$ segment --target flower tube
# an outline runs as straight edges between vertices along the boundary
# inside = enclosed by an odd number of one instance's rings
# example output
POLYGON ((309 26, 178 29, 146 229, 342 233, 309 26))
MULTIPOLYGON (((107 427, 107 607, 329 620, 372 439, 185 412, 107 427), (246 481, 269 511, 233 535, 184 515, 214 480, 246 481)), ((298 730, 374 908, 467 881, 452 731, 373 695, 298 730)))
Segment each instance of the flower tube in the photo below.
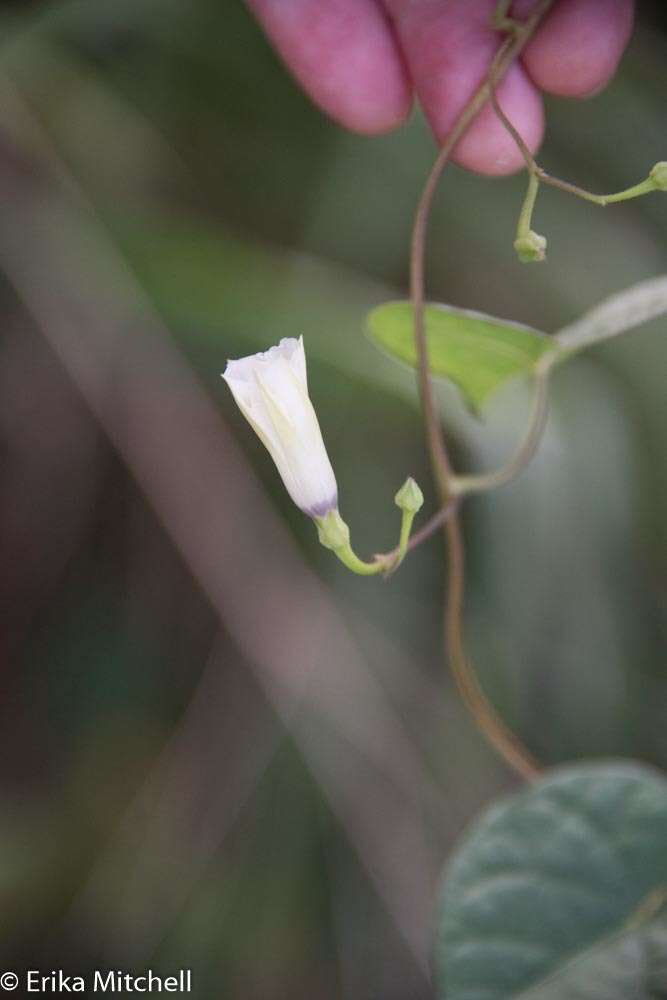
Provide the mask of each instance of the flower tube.
POLYGON ((337 486, 333 470, 325 448, 319 424, 308 393, 305 355, 302 338, 283 338, 279 344, 265 351, 237 360, 230 360, 223 375, 240 409, 269 452, 293 501, 311 518, 321 518, 337 507, 337 486))

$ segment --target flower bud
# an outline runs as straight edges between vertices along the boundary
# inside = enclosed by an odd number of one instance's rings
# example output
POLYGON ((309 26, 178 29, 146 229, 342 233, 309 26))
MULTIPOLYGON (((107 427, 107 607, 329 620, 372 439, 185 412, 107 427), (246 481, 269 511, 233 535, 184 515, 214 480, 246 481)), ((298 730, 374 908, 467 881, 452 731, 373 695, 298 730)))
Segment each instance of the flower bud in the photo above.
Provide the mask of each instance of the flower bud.
POLYGON ((662 161, 655 164, 651 170, 649 176, 658 190, 667 191, 667 161, 662 161))
POLYGON ((423 505, 424 501, 423 493, 417 483, 412 477, 408 477, 405 482, 396 494, 394 500, 395 504, 403 511, 415 514, 420 510, 423 505))
POLYGON ((546 254, 547 241, 545 237, 531 230, 525 235, 517 238, 514 242, 514 247, 518 255, 520 261, 524 263, 544 261, 546 254))
POLYGON ((337 483, 324 444, 318 421, 308 394, 306 367, 303 339, 286 338, 267 351, 237 360, 229 361, 223 376, 242 412, 270 453, 293 501, 310 517, 321 518, 337 508, 337 483))

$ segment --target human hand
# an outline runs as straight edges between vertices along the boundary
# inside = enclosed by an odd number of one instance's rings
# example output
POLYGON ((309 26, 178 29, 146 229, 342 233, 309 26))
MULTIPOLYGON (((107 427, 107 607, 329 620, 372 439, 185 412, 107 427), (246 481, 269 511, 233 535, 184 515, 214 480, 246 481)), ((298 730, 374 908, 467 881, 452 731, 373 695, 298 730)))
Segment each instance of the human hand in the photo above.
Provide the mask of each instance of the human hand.
MULTIPOLYGON (((502 36, 490 27, 496 0, 246 0, 286 63, 311 98, 336 121, 352 130, 370 135, 391 130, 405 121, 415 93, 438 140, 442 140, 485 75, 502 36)), ((632 29, 634 0, 558 0, 516 63, 497 87, 500 103, 533 153, 539 146, 545 129, 541 91, 564 96, 582 97, 598 91, 612 77, 632 29)), ((520 151, 488 105, 479 114, 457 146, 453 159, 464 167, 489 176, 512 173, 524 164, 520 151)), ((537 0, 515 0, 511 15, 523 19, 534 7, 537 0)))

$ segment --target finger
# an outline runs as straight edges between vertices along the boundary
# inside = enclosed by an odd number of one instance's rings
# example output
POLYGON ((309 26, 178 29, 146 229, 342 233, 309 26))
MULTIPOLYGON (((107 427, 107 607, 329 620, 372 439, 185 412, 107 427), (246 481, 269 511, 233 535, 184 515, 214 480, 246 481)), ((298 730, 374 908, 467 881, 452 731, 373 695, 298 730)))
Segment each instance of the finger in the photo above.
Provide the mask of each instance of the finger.
POLYGON ((615 71, 632 30, 634 7, 632 0, 559 0, 525 50, 523 62, 535 84, 546 91, 563 96, 584 96, 598 90, 606 84, 615 71))
POLYGON ((326 112, 345 127, 364 133, 379 133, 400 125, 411 108, 411 87, 385 11, 376 0, 246 0, 289 68, 312 99, 326 112))
MULTIPOLYGON (((406 57, 415 88, 425 114, 437 138, 444 139, 474 92, 485 77, 500 42, 499 34, 490 28, 490 19, 496 5, 494 0, 385 0, 406 57)), ((481 111, 457 146, 453 158, 459 164, 482 174, 499 175, 511 173, 523 166, 523 159, 513 140, 489 106, 481 111)), ((499 102, 531 150, 536 151, 543 135, 544 119, 541 97, 522 66, 515 64, 498 87, 499 102)))

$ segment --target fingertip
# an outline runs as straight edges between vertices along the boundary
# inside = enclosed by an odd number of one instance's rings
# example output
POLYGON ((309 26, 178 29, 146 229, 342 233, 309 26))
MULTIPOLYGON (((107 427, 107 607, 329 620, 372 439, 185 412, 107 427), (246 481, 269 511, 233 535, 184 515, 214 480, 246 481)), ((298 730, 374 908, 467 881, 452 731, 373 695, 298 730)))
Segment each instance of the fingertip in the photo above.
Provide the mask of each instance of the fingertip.
POLYGON ((375 0, 295 0, 246 0, 290 70, 314 102, 332 118, 347 128, 363 134, 377 134, 391 130, 401 124, 409 114, 412 103, 411 87, 389 23, 375 0))
MULTIPOLYGON (((507 176, 523 168, 525 164, 522 152, 491 106, 487 104, 481 111, 458 144, 454 152, 453 159, 458 165, 487 176, 507 176)), ((544 135, 544 111, 541 97, 519 65, 515 65, 508 72, 498 88, 497 95, 500 106, 517 130, 532 153, 537 151, 544 135)))
POLYGON ((532 80, 538 87, 555 95, 583 97, 600 90, 614 73, 632 31, 634 12, 634 0, 560 0, 524 52, 523 63, 532 80))
POLYGON ((347 129, 361 135, 381 135, 392 131, 404 124, 412 110, 413 98, 411 89, 406 79, 404 88, 389 96, 385 90, 380 100, 373 95, 366 97, 358 91, 347 101, 339 105, 338 110, 327 108, 323 102, 316 101, 329 116, 347 129))
MULTIPOLYGON (((489 27, 494 5, 493 0, 390 0, 397 28, 422 108, 437 139, 441 142, 449 134, 462 111, 486 75, 499 43, 498 34, 489 27)), ((459 164, 473 171, 492 176, 509 174, 523 167, 523 158, 514 141, 490 107, 485 107, 479 114, 457 146, 453 158, 459 164)), ((535 150, 543 136, 544 120, 541 97, 520 65, 514 65, 498 87, 499 101, 529 147, 535 150)))

